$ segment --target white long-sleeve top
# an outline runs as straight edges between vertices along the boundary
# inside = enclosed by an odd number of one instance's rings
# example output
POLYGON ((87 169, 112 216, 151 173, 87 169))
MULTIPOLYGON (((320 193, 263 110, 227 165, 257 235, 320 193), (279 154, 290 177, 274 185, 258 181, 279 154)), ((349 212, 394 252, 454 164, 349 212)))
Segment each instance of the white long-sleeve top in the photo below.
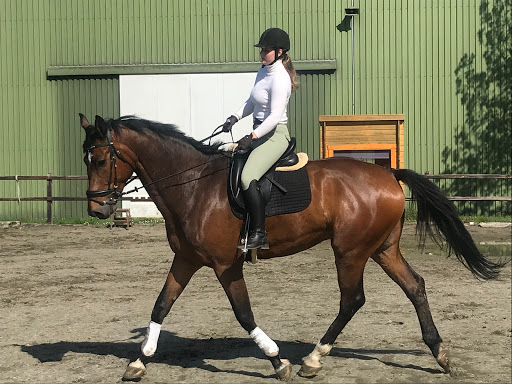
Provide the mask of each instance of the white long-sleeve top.
POLYGON ((254 86, 248 99, 234 115, 240 120, 252 113, 254 117, 263 123, 253 131, 259 139, 268 133, 278 125, 287 123, 287 107, 291 93, 291 82, 290 77, 283 65, 281 60, 277 60, 274 64, 260 68, 257 74, 254 86))

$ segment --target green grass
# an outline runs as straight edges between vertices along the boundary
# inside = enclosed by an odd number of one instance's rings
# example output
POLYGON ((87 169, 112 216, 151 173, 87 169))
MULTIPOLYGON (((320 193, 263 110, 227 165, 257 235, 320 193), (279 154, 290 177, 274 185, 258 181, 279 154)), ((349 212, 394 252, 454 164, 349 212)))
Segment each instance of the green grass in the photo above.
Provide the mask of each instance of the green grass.
POLYGON ((512 222, 512 216, 461 216, 461 219, 465 222, 512 222))
MULTIPOLYGON (((54 219, 54 224, 62 225, 67 224, 75 224, 102 225, 110 225, 110 219, 102 220, 95 218, 84 218, 80 219, 66 218, 64 219, 54 219)), ((164 220, 161 218, 132 218, 133 224, 156 225, 154 224, 164 223, 164 220)))
MULTIPOLYGON (((464 222, 512 222, 512 216, 460 216, 461 220, 464 222)), ((406 208, 405 215, 405 221, 416 221, 417 213, 416 208, 406 208)))
MULTIPOLYGON (((53 221, 53 224, 58 225, 84 225, 105 226, 110 224, 110 219, 102 220, 95 218, 89 217, 87 218, 63 218, 57 219, 56 217, 53 221)), ((164 220, 161 218, 132 218, 134 225, 138 224, 151 225, 155 225, 160 223, 164 223, 164 220)), ((25 219, 21 219, 21 223, 25 223, 46 224, 46 219, 33 220, 25 219)), ((15 220, 9 219, 0 219, 0 221, 18 221, 16 218, 15 220)))
MULTIPOLYGON (((68 225, 72 224, 77 225, 87 225, 104 226, 110 223, 110 219, 100 220, 96 218, 88 217, 86 218, 61 218, 59 219, 55 218, 53 224, 60 225, 68 225)), ((512 216, 461 216, 462 222, 512 222, 512 216)), ((140 224, 145 225, 154 225, 164 223, 163 218, 132 218, 134 225, 140 224)), ((405 215, 405 220, 409 222, 416 222, 416 210, 413 208, 406 208, 405 215)), ((33 223, 46 224, 46 219, 33 220, 25 219, 21 219, 21 223, 33 223)), ((0 221, 17 221, 17 219, 0 219, 0 221)))

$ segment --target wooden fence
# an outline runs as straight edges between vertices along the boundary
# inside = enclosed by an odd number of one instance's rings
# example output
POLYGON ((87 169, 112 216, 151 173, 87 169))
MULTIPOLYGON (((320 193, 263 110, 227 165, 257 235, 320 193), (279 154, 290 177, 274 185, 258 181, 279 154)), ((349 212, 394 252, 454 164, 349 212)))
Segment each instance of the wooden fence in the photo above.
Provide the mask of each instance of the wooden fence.
MULTIPOLYGON (((49 174, 45 176, 0 176, 0 180, 9 181, 36 180, 46 180, 47 186, 47 191, 46 196, 40 197, 22 197, 18 195, 17 197, 0 197, 0 201, 46 201, 47 205, 47 223, 53 223, 53 202, 58 201, 87 201, 87 197, 57 197, 52 195, 52 185, 53 181, 62 180, 87 180, 87 176, 56 176, 49 174)), ((490 174, 443 174, 431 175, 426 171, 425 176, 430 179, 512 179, 512 175, 490 174)), ((512 196, 453 196, 448 198, 453 201, 512 201, 512 196)), ((147 202, 152 200, 148 197, 124 197, 119 200, 138 202, 147 202)), ((410 201, 410 196, 405 198, 410 201)))
MULTIPOLYGON (((30 180, 46 180, 46 196, 42 197, 23 197, 19 196, 19 191, 17 197, 0 197, 0 202, 3 201, 46 201, 47 205, 47 223, 53 223, 53 201, 87 201, 87 196, 75 197, 61 197, 53 196, 52 189, 54 180, 88 180, 87 176, 56 176, 49 174, 45 176, 0 176, 0 181, 5 180, 17 181, 30 180)), ((148 197, 124 197, 118 200, 138 202, 136 201, 144 202, 153 201, 148 197)))
MULTIPOLYGON (((445 180, 454 179, 491 179, 495 180, 504 179, 512 179, 512 175, 492 174, 441 174, 431 175, 425 171, 424 176, 432 180, 439 179, 445 180)), ((452 196, 449 199, 453 201, 512 201, 512 196, 452 196)))

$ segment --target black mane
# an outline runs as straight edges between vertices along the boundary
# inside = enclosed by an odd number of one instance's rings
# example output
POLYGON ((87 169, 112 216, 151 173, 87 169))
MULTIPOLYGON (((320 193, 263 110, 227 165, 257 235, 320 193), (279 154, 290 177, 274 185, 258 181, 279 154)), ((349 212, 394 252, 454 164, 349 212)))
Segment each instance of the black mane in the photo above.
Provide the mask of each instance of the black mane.
MULTIPOLYGON (((142 119, 135 116, 123 116, 117 119, 110 119, 106 122, 108 126, 112 128, 115 133, 119 133, 120 128, 126 128, 139 133, 152 132, 164 141, 168 138, 174 138, 178 140, 189 144, 194 148, 204 154, 211 155, 221 153, 220 146, 224 143, 216 142, 211 145, 204 144, 188 136, 172 124, 168 124, 142 119)), ((84 152, 93 145, 94 141, 99 138, 99 134, 93 126, 89 126, 86 130, 86 138, 83 145, 84 152)))

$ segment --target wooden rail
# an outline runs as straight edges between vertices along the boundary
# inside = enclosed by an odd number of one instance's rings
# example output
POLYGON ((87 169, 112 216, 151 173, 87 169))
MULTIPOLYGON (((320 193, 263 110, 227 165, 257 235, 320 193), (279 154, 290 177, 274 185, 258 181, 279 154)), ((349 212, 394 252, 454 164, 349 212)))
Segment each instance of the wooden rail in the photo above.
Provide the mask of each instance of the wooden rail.
MULTIPOLYGON (((424 176, 430 179, 437 179, 439 180, 446 179, 444 180, 453 179, 512 179, 512 175, 496 174, 438 174, 430 175, 429 172, 425 172, 424 176)), ((453 196, 448 198, 453 201, 512 201, 512 196, 453 196)))
MULTIPOLYGON (((88 180, 87 176, 56 176, 49 174, 45 176, 0 176, 0 181, 46 180, 47 184, 47 193, 45 197, 0 197, 0 201, 47 201, 47 223, 53 223, 53 201, 87 201, 87 197, 59 197, 53 196, 52 189, 54 180, 88 180)), ((443 174, 431 175, 425 171, 425 176, 430 179, 512 179, 512 175, 494 174, 443 174)), ((512 201, 512 196, 454 196, 448 198, 453 201, 512 201)), ((146 202, 153 200, 149 197, 124 197, 118 200, 138 202, 146 202)), ((411 200, 411 197, 406 197, 406 200, 411 200)))
MULTIPOLYGON (((0 176, 0 181, 7 181, 46 180, 47 184, 47 193, 45 197, 23 197, 19 196, 15 197, 0 197, 0 201, 47 201, 47 223, 53 223, 53 201, 88 201, 87 197, 54 197, 52 192, 53 188, 52 182, 55 180, 88 180, 88 176, 56 176, 49 174, 45 176, 0 176)), ((150 197, 124 197, 119 199, 124 201, 143 202, 153 201, 150 197)))

